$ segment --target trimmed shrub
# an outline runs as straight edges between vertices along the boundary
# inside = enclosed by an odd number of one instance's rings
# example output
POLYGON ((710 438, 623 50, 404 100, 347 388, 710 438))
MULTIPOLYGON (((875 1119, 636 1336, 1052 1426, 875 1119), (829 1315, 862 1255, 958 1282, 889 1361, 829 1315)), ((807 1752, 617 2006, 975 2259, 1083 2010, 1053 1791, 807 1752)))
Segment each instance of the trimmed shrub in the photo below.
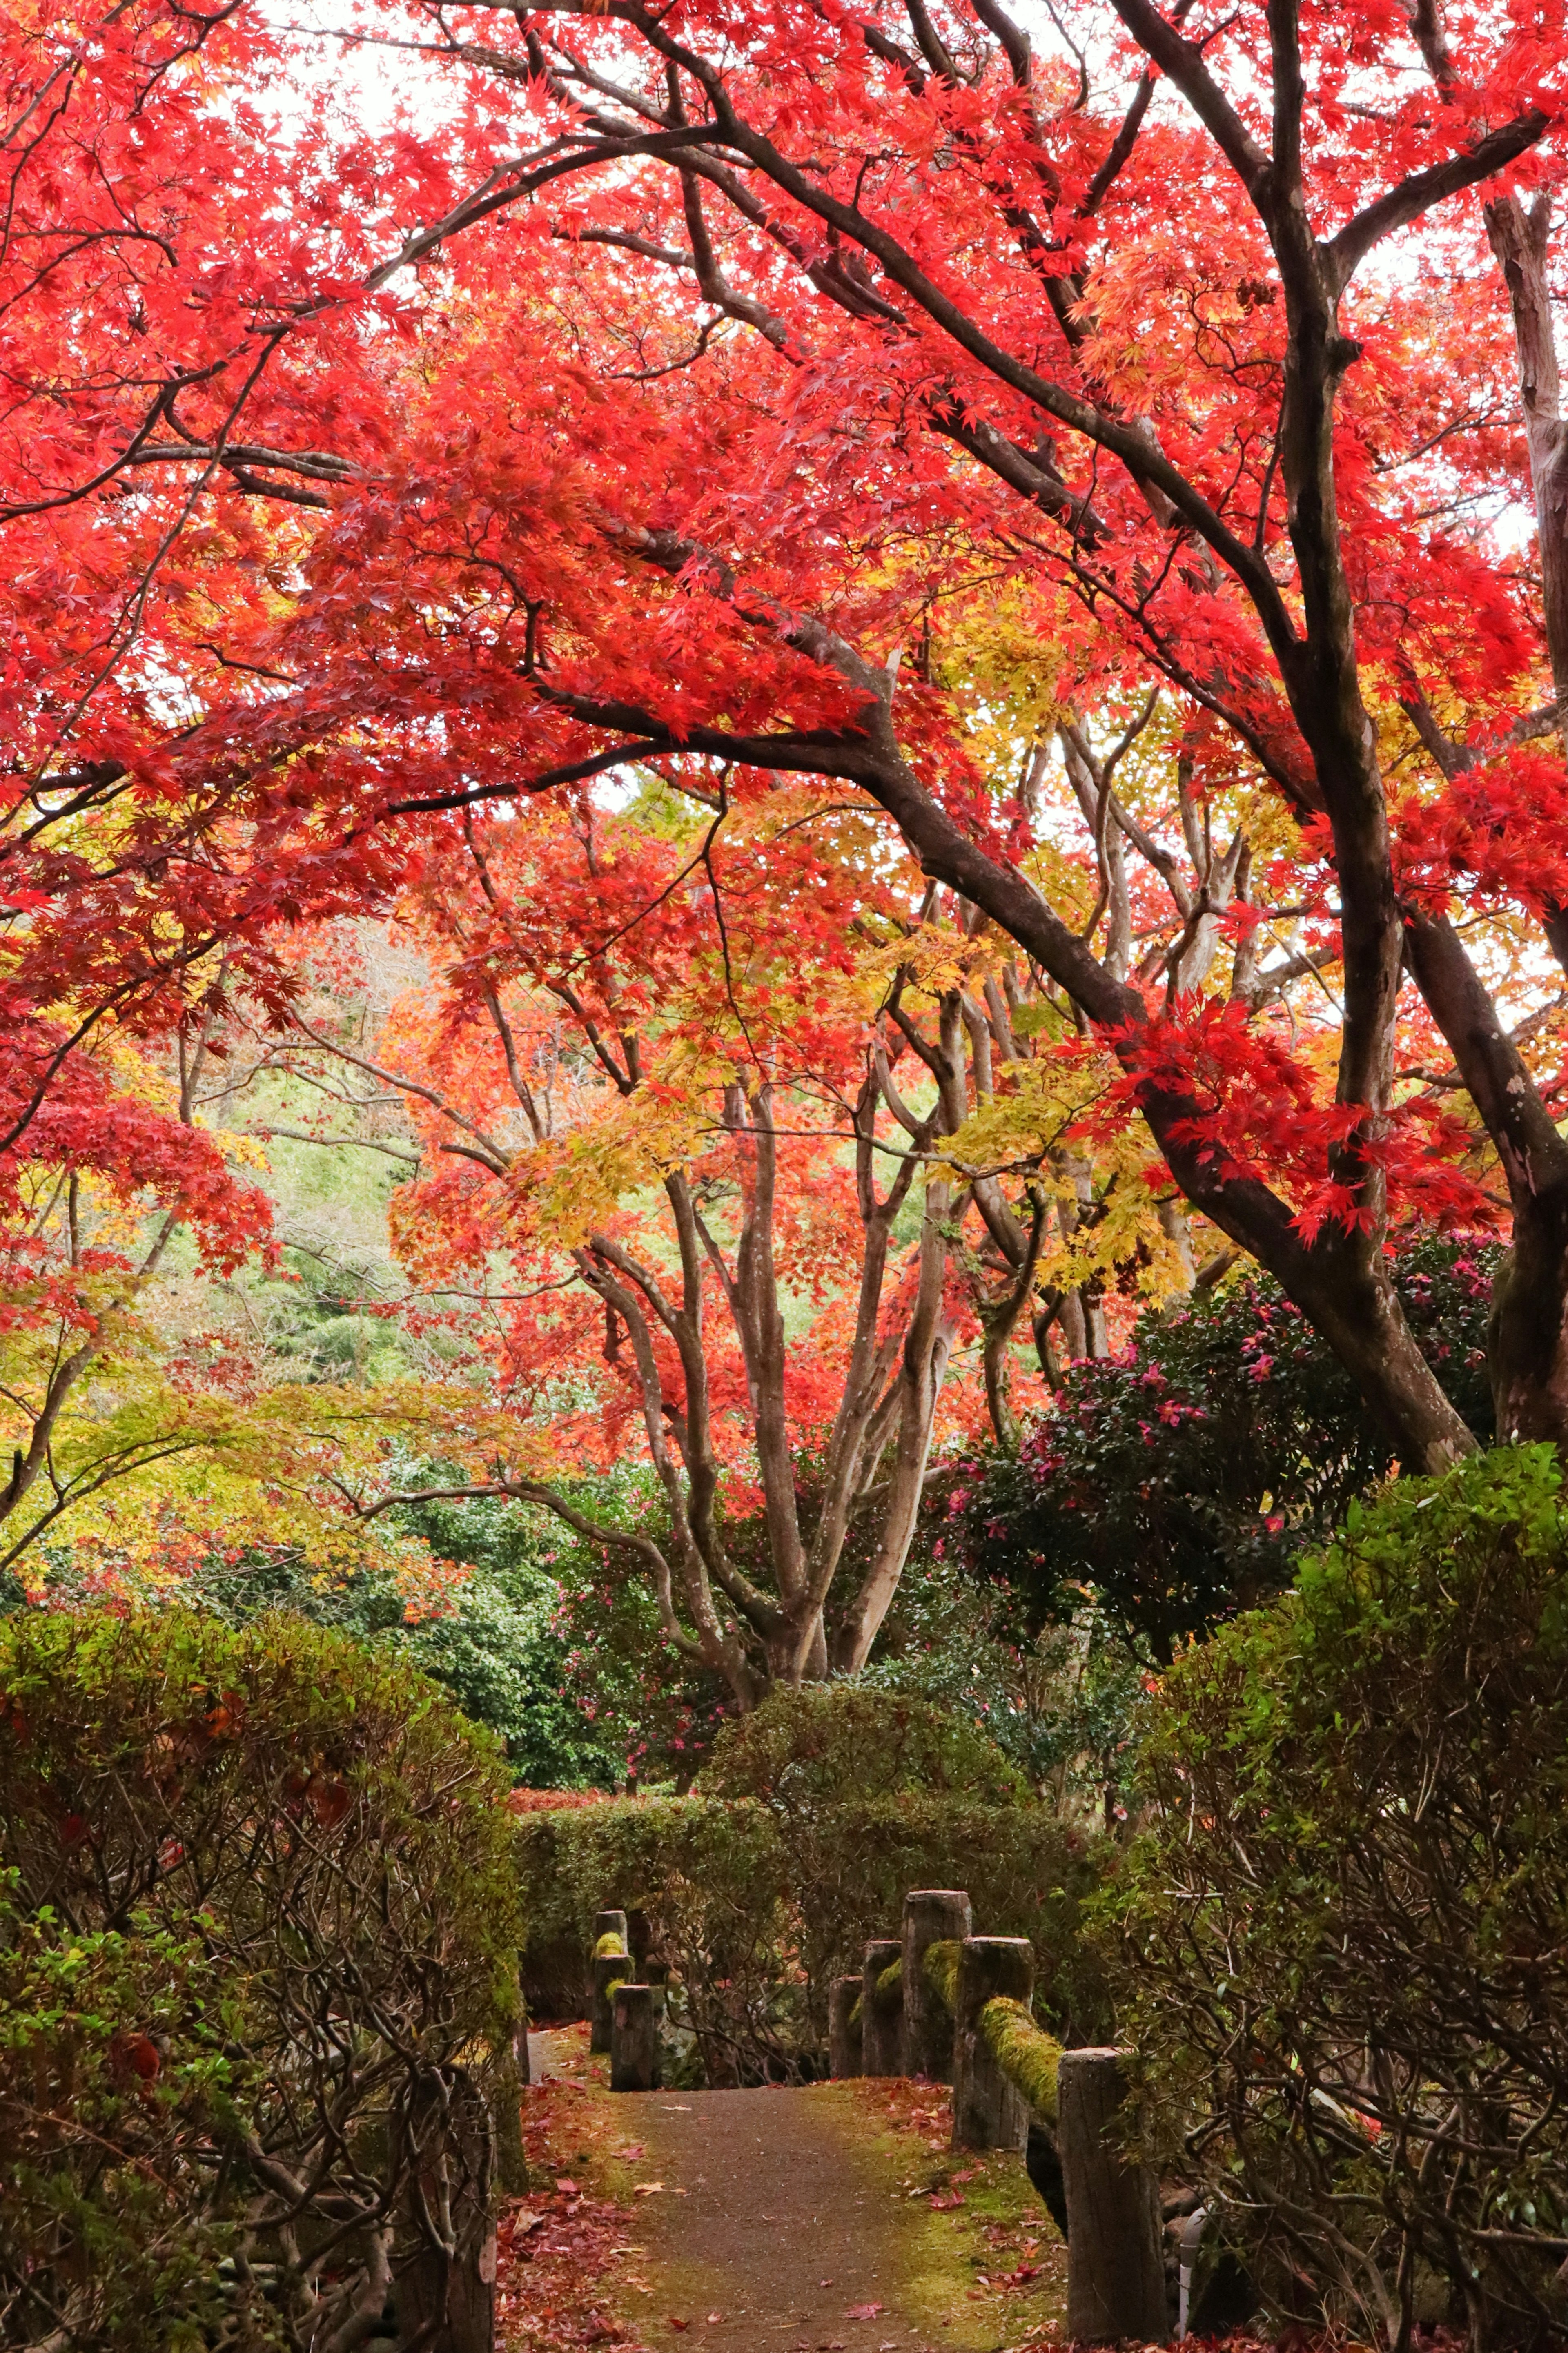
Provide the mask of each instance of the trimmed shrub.
POLYGON ((0 2345, 45 2345, 68 2327, 69 2344, 112 2346, 121 2353, 185 2353, 224 2325, 226 2343, 246 2348, 276 2343, 277 2314, 238 2284, 226 2301, 221 2267, 231 2263, 241 2237, 238 2201, 214 2197, 200 2177, 199 2153, 217 2130, 240 2135, 255 2087, 244 2056, 241 2015, 198 1944, 140 1925, 129 1937, 109 1932, 76 1937, 53 1918, 27 1919, 0 1889, 0 2345))
POLYGON ((1132 1848, 1118 1894, 1126 2038, 1137 2047, 1168 2134, 1279 2308, 1407 2341, 1416 2320, 1462 2319, 1477 2348, 1560 2337, 1568 2311, 1568 1534, 1559 1463, 1550 1449, 1525 1448, 1472 1459, 1439 1481, 1405 1481, 1350 1516, 1341 1542, 1303 1568, 1297 1590, 1179 1658, 1155 1704, 1141 1770, 1155 1822, 1132 1848))
MULTIPOLYGON (((500 1757, 422 1678, 319 1630, 278 1619, 236 1633, 191 1612, 125 1618, 27 1613, 0 1627, 0 1852, 19 1926, 7 1957, 27 2007, 8 2083, 14 2101, 24 2053, 38 2082, 82 2080, 86 2110, 106 2103, 108 2150, 74 2133, 32 2166, 28 2196, 5 2212, 5 2262, 35 2284, 47 2275, 73 2348, 134 2345, 132 2319, 97 2317, 95 2250, 134 2230, 138 2199, 170 2200, 153 2218, 133 2319, 179 2345, 211 2316, 216 2248, 230 2253, 224 2293, 259 2344, 275 2322, 282 2342, 349 2342, 395 2298, 402 2313, 436 2317, 489 2230, 492 2069, 509 2053, 521 1931, 500 1757), (193 2255, 153 2290, 155 2251, 178 2210, 193 2255), (147 2134, 168 2144, 159 2192, 135 2181, 147 2134), (123 2098, 125 2064, 152 2085, 146 2106, 134 2084, 123 2098), (50 1972, 72 1996, 51 2001, 50 1972)), ((21 2342, 48 2339, 51 2327, 31 2312, 21 2342)))
POLYGON ((698 1786, 704 1796, 759 1799, 783 1817, 795 1819, 812 1808, 869 1800, 900 1790, 951 1794, 995 1804, 1016 1804, 1030 1795, 1026 1780, 971 1720, 892 1691, 829 1684, 773 1691, 752 1714, 729 1723, 720 1734, 698 1786))

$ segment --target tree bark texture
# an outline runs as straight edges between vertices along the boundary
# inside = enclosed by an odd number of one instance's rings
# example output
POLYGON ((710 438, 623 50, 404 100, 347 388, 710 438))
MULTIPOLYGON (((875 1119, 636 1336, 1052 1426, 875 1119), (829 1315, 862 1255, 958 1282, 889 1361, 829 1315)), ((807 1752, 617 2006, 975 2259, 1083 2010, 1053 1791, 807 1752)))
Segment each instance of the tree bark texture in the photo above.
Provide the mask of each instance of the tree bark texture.
POLYGON ((970 1935, 973 1924, 969 1895, 961 1890, 909 1891, 904 1901, 901 1948, 903 2021, 903 2073, 944 2083, 952 2081, 954 2022, 944 2003, 925 1978, 923 1961, 926 1948, 933 1943, 962 1940, 970 1935))
POLYGON ((898 2076, 902 2071, 902 2002, 883 2002, 878 1996, 879 1977, 901 1957, 901 1945, 898 1939, 875 1939, 866 1946, 862 1982, 861 2049, 861 2073, 869 2077, 898 2076))
POLYGON ((1125 2158, 1114 2138, 1126 2091, 1122 2052, 1112 2048, 1090 2048, 1064 2052, 1059 2071, 1058 2138, 1063 2168, 1068 2222, 1068 2337, 1077 2344, 1163 2342, 1169 2328, 1157 2184, 1147 2168, 1125 2158))
POLYGON ((960 1956, 953 2033, 952 2147, 1023 2150, 1031 2114, 1023 2094, 1003 2073, 980 2027, 981 2011, 993 1998, 1006 1997, 1028 2005, 1033 1991, 1034 1953, 1028 1938, 965 1937, 960 1956))

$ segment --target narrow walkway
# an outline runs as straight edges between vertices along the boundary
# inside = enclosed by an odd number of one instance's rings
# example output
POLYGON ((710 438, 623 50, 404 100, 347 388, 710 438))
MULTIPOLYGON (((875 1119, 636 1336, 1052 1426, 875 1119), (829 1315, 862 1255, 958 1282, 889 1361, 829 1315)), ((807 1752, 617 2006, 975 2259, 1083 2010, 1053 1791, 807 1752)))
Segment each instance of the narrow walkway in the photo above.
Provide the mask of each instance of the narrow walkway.
MULTIPOLYGON (((951 2218, 932 2216, 928 2194, 910 2183, 909 2168, 931 2163, 921 2141, 901 2134, 896 2157, 855 2087, 829 2084, 807 2088, 619 2094, 613 2103, 616 2135, 634 2180, 634 2220, 626 2228, 639 2258, 622 2274, 623 2312, 646 2346, 667 2353, 921 2353, 1012 2343, 994 2308, 982 2313, 967 2283, 985 2276, 964 2264, 964 2281, 932 2306, 932 2232, 947 2239, 951 2218)), ((564 2038, 530 2037, 534 2082, 557 2074, 582 2082, 582 2063, 564 2038)), ((999 2272, 1020 2261, 997 2250, 999 2272)))
MULTIPOLYGON (((645 2242, 656 2260, 718 2300, 699 2315, 702 2345, 712 2353, 790 2353, 796 2347, 842 2346, 847 2353, 917 2343, 912 2319, 900 2310, 900 2282, 910 2265, 903 2216, 887 2189, 873 2190, 868 2168, 858 2165, 833 2112, 844 2096, 827 2087, 624 2095, 626 2131, 641 2140, 665 2189, 646 2198, 645 2242)), ((650 2316, 649 2335, 658 2342, 661 2315, 650 2316)))

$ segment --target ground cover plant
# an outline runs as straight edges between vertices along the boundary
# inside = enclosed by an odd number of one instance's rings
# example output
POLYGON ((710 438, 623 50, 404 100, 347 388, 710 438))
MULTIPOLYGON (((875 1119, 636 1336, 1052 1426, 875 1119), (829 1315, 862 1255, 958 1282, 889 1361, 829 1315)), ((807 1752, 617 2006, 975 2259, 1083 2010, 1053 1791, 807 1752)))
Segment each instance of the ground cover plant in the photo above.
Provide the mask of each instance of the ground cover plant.
POLYGON ((187 1612, 151 1617, 24 1613, 0 1628, 0 1862, 5 1871, 7 2010, 0 2058, 6 2194, 0 2200, 0 2330, 6 2343, 102 2348, 199 2342, 205 2327, 239 2346, 351 2344, 395 2307, 406 2343, 437 2338, 488 2236, 515 2013, 519 1924, 500 1760, 425 1683, 336 1636, 276 1619, 238 1635, 187 1612))
POLYGON ((1351 1514, 1335 1545, 1304 1567, 1294 1591, 1178 1657, 1154 1704, 1141 1782, 1154 1818, 1132 1849, 1114 1902, 1124 1938, 1121 2021, 1178 2147, 1283 2316, 1356 2328, 1403 2348, 1418 2322, 1459 2325, 1474 2348, 1551 2340, 1564 2326, 1564 1932, 1568 1918, 1568 1842, 1563 1798, 1568 1752, 1568 1523, 1555 1454, 1528 1448, 1491 1453, 1434 1482, 1404 1481, 1351 1514))

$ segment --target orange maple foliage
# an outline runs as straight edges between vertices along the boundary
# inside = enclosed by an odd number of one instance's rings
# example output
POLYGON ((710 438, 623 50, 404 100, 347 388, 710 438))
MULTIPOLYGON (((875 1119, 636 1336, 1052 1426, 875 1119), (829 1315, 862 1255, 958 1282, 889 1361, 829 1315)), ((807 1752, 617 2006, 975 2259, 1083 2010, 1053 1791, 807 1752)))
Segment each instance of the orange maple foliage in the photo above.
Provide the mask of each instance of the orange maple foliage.
MULTIPOLYGON (((1495 1358, 1504 1435, 1561 1437, 1568 1358, 1568 1146, 1557 1132, 1556 976, 1568 940, 1561 698, 1568 691, 1568 579, 1550 235, 1564 100, 1559 0, 1470 10, 1196 8, 1081 0, 1032 35, 996 0, 747 0, 510 10, 360 4, 325 44, 352 60, 373 44, 405 116, 356 119, 366 89, 242 0, 210 15, 136 0, 108 12, 13 11, 2 35, 13 191, 0 252, 0 521, 7 531, 5 1098, 16 1200, 47 1198, 79 1149, 52 1105, 92 1105, 96 1154, 138 1198, 189 1208, 173 1136, 155 1170, 110 1048, 223 1039, 238 1006, 284 1026, 298 993, 293 927, 393 906, 469 853, 464 818, 499 804, 548 844, 603 778, 655 769, 689 809, 789 793, 882 813, 966 927, 988 923, 1047 1007, 1118 1065, 1107 1133, 1136 1116, 1186 1201, 1269 1268, 1341 1352, 1407 1461, 1441 1462, 1470 1441, 1405 1329, 1384 1263, 1401 1214, 1476 1217, 1486 1187, 1511 1219, 1518 1272, 1500 1302, 1495 1358)), ((692 979, 684 944, 637 979, 650 1004, 692 979)), ((591 933, 596 895, 575 882, 549 912, 591 933)), ((843 1243, 815 1217, 787 1244, 804 1260, 843 1243)))

